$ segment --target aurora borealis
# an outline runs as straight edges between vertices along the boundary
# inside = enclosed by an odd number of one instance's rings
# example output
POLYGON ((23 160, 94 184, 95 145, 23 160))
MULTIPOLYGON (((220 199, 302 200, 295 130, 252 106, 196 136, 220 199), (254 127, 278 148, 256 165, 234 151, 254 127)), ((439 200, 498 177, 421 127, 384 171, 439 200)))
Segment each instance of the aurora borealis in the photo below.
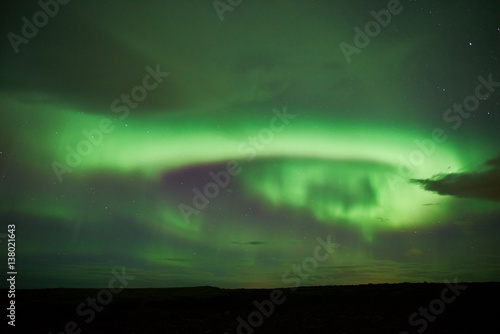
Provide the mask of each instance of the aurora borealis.
MULTIPOLYGON (((461 281, 497 281, 500 276, 500 131, 500 34, 498 1, 434 1, 400 1, 404 9, 347 63, 339 44, 354 44, 355 29, 375 19, 369 13, 387 8, 387 1, 244 1, 220 18, 210 1, 72 1, 60 6, 58 13, 15 53, 8 38, 3 38, 0 67, 0 233, 5 233, 8 224, 16 224, 18 288, 99 287, 108 282, 112 268, 125 267, 134 278, 131 287, 213 286, 235 288, 286 286, 281 275, 313 253, 318 239, 330 236, 341 246, 301 284, 312 285, 441 281, 457 277, 461 281), (225 174, 225 180, 213 178, 225 174)), ((40 8, 34 1, 1 4, 3 37, 10 32, 21 34, 24 16, 31 18, 40 8)), ((7 263, 3 241, 0 260, 7 263)))

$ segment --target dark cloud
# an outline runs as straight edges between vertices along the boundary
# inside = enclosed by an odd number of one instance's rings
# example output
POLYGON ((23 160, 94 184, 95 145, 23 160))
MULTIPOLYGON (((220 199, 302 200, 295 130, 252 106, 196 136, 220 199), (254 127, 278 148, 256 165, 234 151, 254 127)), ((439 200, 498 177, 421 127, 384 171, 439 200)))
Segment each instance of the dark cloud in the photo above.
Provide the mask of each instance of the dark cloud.
POLYGON ((242 242, 238 242, 234 241, 231 243, 235 244, 244 245, 261 245, 267 243, 263 241, 258 241, 242 242))
POLYGON ((436 192, 441 195, 450 195, 461 198, 474 198, 500 202, 500 156, 485 162, 482 171, 469 173, 453 173, 444 175, 440 174, 430 179, 412 179, 411 182, 422 185, 426 190, 436 192))

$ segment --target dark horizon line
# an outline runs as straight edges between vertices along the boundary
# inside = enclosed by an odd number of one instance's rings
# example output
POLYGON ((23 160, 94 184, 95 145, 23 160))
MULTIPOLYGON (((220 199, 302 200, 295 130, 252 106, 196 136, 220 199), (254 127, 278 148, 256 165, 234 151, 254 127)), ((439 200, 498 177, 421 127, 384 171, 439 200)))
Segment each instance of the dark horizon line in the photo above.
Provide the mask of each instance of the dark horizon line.
MULTIPOLYGON (((277 289, 290 290, 297 290, 307 288, 343 287, 371 286, 376 285, 383 285, 422 284, 447 284, 444 282, 433 282, 435 281, 427 282, 428 281, 420 282, 408 282, 389 283, 373 283, 351 284, 327 285, 306 286, 292 287, 257 288, 223 288, 215 286, 206 285, 196 286, 170 287, 124 287, 123 290, 134 290, 157 289, 199 289, 203 288, 207 289, 230 290, 273 290, 277 289)), ((39 290, 95 290, 106 289, 106 287, 59 287, 55 288, 26 288, 16 289, 16 291, 39 290)), ((500 284, 500 281, 460 281, 455 284, 500 284)), ((10 288, 0 288, 0 291, 8 291, 10 288)))

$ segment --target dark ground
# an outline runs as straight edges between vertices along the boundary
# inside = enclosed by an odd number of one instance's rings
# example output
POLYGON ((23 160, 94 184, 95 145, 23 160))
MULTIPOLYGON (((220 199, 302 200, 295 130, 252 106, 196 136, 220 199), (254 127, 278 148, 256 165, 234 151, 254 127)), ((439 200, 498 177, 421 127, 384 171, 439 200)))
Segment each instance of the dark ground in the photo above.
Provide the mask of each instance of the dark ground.
MULTIPOLYGON (((289 289, 283 289, 285 299, 281 305, 274 305, 273 313, 261 320, 256 312, 251 320, 257 327, 240 328, 239 333, 397 333, 404 331, 412 333, 456 333, 498 333, 500 313, 500 283, 462 283, 468 288, 458 291, 459 295, 454 300, 452 291, 446 291, 444 297, 449 303, 438 302, 446 285, 435 283, 409 284, 411 283, 350 286, 333 286, 300 288, 293 292, 289 289), (433 318, 432 312, 428 316, 433 321, 426 321, 424 316, 417 315, 414 327, 409 322, 410 314, 431 306, 438 314, 433 318), (439 305, 445 305, 443 310, 439 310, 439 305), (423 331, 425 322, 428 327, 423 331)), ((87 297, 96 298, 100 289, 64 289, 20 290, 16 291, 16 327, 7 326, 7 332, 26 333, 173 333, 238 333, 238 316, 248 321, 248 316, 257 309, 253 301, 270 300, 271 290, 230 290, 207 287, 190 288, 144 289, 126 289, 112 296, 112 301, 104 306, 97 301, 97 307, 103 307, 91 321, 90 307, 86 303, 87 297), (79 315, 76 310, 80 303, 84 303, 79 315), (74 328, 66 324, 75 321, 74 328)), ((5 297, 2 306, 6 306, 7 290, 2 290, 1 294, 5 297)), ((8 319, 4 314, 3 319, 5 326, 8 319)))

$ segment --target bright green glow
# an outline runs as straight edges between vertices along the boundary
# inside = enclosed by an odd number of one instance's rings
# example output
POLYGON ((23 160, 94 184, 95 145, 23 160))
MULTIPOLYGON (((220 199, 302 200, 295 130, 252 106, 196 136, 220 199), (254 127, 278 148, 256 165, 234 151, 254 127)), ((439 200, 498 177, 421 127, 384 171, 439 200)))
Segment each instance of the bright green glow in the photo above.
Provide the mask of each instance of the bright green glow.
MULTIPOLYGON (((325 122, 309 121, 306 116, 300 115, 290 121, 283 131, 275 133, 272 141, 264 143, 256 150, 257 158, 289 157, 277 166, 272 163, 259 163, 256 167, 245 163, 254 157, 243 154, 251 148, 250 137, 254 137, 270 123, 264 112, 257 114, 238 131, 236 118, 232 117, 217 121, 208 121, 189 127, 183 127, 188 117, 174 116, 150 119, 127 119, 113 123, 116 128, 110 133, 103 136, 102 143, 74 169, 81 175, 99 170, 114 170, 122 173, 137 172, 152 180, 170 169, 197 164, 237 159, 246 171, 241 176, 248 193, 275 207, 285 206, 311 212, 316 219, 330 225, 341 224, 358 225, 368 242, 372 240, 374 230, 428 224, 439 219, 446 210, 445 200, 408 183, 408 178, 426 177, 449 170, 450 165, 455 171, 464 168, 453 147, 434 143, 435 152, 424 156, 424 162, 414 168, 411 174, 400 176, 400 156, 407 161, 412 153, 419 150, 414 140, 429 142, 429 138, 408 136, 399 129, 394 134, 385 126, 367 128, 345 123, 329 124, 325 122), (415 211, 415 207, 434 202, 443 203, 439 208, 434 207, 415 211), (231 135, 223 135, 219 129, 232 126, 231 135)), ((192 238, 199 232, 199 225, 187 226, 176 210, 158 216, 154 221, 171 234, 192 238)), ((66 145, 75 148, 84 138, 81 132, 73 131, 69 128, 51 139, 57 148, 54 160, 64 163, 67 152, 66 145)), ((88 115, 84 116, 65 113, 69 123, 78 122, 82 129, 91 130, 101 121, 102 116, 88 115)))
POLYGON ((397 228, 431 223, 443 216, 446 211, 445 200, 434 194, 425 191, 405 182, 399 183, 397 188, 391 189, 385 173, 397 173, 396 167, 362 161, 338 161, 285 160, 275 163, 259 163, 242 174, 245 186, 250 194, 276 208, 286 209, 309 210, 315 218, 333 227, 338 224, 357 225, 364 233, 368 242, 372 240, 371 232, 378 229, 397 228), (420 210, 422 204, 440 202, 441 206, 420 210))
MULTIPOLYGON (((157 180, 162 173, 178 167, 235 159, 240 162, 244 171, 240 176, 247 193, 276 208, 284 207, 311 212, 314 218, 328 225, 342 224, 359 227, 368 242, 373 240, 373 231, 428 224, 440 219, 446 211, 446 200, 407 182, 409 177, 424 178, 453 169, 457 171, 464 167, 454 146, 433 143, 436 152, 424 156, 423 164, 415 167, 411 174, 400 176, 400 157, 408 161, 411 154, 419 149, 414 140, 429 141, 429 137, 408 136, 401 128, 394 130, 383 125, 370 127, 342 122, 330 123, 316 119, 310 119, 305 113, 288 110, 289 114, 298 115, 280 132, 276 132, 270 142, 260 143, 255 158, 264 160, 249 165, 247 161, 255 157, 246 154, 252 146, 251 139, 268 126, 272 111, 257 112, 249 116, 243 125, 235 116, 195 123, 191 126, 185 126, 193 115, 188 114, 150 118, 130 116, 123 120, 114 119, 111 133, 104 134, 100 144, 74 168, 73 174, 80 179, 86 174, 106 170, 122 173, 138 173, 152 181, 157 180), (417 210, 422 204, 440 202, 440 206, 417 210), (278 164, 265 159, 284 157, 278 164), (227 135, 222 129, 232 129, 227 135)), ((53 149, 47 153, 53 160, 65 164, 68 146, 74 149, 87 138, 77 129, 90 131, 98 127, 104 116, 62 111, 56 116, 58 129, 49 130, 48 139, 40 149, 53 149), (70 125, 60 129, 61 123, 70 125)), ((178 210, 162 207, 150 222, 166 233, 198 241, 204 235, 200 230, 200 220, 187 226, 178 210)), ((66 173, 64 179, 73 178, 72 174, 66 173)))
MULTIPOLYGON (((234 159, 241 160, 248 157, 243 154, 249 146, 249 136, 255 137, 263 129, 269 127, 269 117, 273 116, 271 111, 253 113, 244 125, 238 124, 237 117, 229 116, 221 120, 200 122, 192 126, 185 126, 193 116, 188 114, 183 118, 178 116, 147 119, 133 119, 117 120, 113 121, 114 131, 103 136, 102 144, 93 148, 89 156, 83 157, 82 162, 74 169, 81 173, 104 169, 132 172, 137 171, 152 177, 163 171, 189 165, 234 159), (231 133, 225 133, 225 129, 230 129, 231 133)), ((288 112, 299 115, 286 126, 284 132, 274 133, 274 139, 258 153, 258 158, 274 157, 278 156, 289 157, 315 158, 329 160, 362 160, 394 166, 398 165, 400 156, 406 158, 418 148, 413 140, 429 140, 430 136, 407 136, 400 128, 396 130, 384 126, 364 128, 357 124, 339 123, 329 124, 324 120, 308 120, 306 115, 297 111, 288 112)), ((53 116, 57 119, 64 119, 64 123, 72 126, 49 130, 49 136, 41 149, 54 148, 48 153, 57 161, 65 164, 67 153, 66 147, 77 148, 79 143, 86 140, 82 130, 90 131, 98 127, 103 117, 95 115, 83 115, 65 112, 53 116), (73 124, 77 124, 82 131, 76 131, 73 124)), ((411 177, 423 177, 447 171, 450 165, 454 171, 463 167, 453 147, 436 144, 436 153, 426 157, 422 166, 415 166, 415 170, 411 177)))

